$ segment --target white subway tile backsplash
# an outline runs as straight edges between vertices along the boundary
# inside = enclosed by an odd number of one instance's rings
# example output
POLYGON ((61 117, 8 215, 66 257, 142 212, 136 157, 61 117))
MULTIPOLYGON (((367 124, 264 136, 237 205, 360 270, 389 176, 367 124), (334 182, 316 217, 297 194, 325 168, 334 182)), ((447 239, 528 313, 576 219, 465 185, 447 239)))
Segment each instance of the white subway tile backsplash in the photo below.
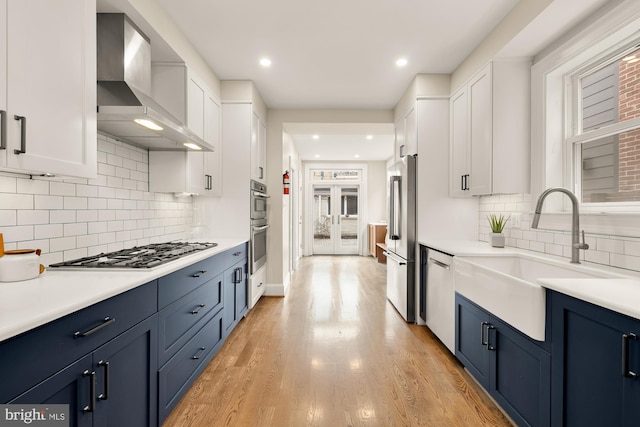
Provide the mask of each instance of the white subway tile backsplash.
POLYGON ((67 196, 76 196, 76 185, 66 182, 56 182, 54 181, 50 183, 50 190, 49 195, 67 196))
POLYGON ((76 222, 77 218, 76 211, 74 210, 49 210, 49 221, 51 224, 64 223, 71 223, 76 222))
MULTIPOLYGON (((480 222, 478 230, 478 239, 484 241, 488 241, 488 231, 485 223, 487 214, 492 213, 510 215, 517 213, 521 215, 521 223, 519 229, 513 228, 509 222, 505 229, 506 245, 571 258, 571 235, 570 230, 563 231, 535 230, 530 228, 532 216, 532 197, 528 194, 484 196, 479 199, 479 214, 480 222)), ((640 271, 640 239, 631 237, 598 235, 590 235, 587 230, 585 238, 590 247, 588 250, 581 250, 581 259, 590 262, 640 271)))
POLYGON ((62 196, 37 195, 36 195, 35 194, 34 199, 35 209, 64 209, 64 197, 62 196))
POLYGON ((24 226, 18 226, 3 228, 2 230, 4 242, 17 242, 30 240, 34 240, 34 226, 28 225, 24 226))
POLYGON ((63 224, 49 224, 45 225, 37 225, 34 227, 35 237, 37 239, 49 239, 54 238, 63 237, 64 231, 63 224))
POLYGON ((75 236, 86 235, 88 231, 88 223, 73 223, 71 224, 64 224, 63 227, 65 237, 71 236, 75 236))
POLYGON ((25 225, 48 224, 49 222, 49 210, 18 210, 17 213, 17 225, 25 225))
POLYGON ((0 230, 3 234, 7 249, 22 247, 37 247, 43 250, 41 262, 47 264, 138 245, 186 238, 191 224, 192 212, 192 198, 177 199, 171 194, 148 193, 148 152, 99 133, 98 138, 98 176, 94 179, 66 179, 62 181, 54 181, 37 177, 33 179, 9 176, 0 176, 0 230))
POLYGON ((49 194, 50 182, 48 181, 36 179, 17 179, 17 193, 24 194, 40 194, 47 195, 49 194))
POLYGON ((88 209, 88 198, 84 197, 74 197, 64 196, 64 210, 88 209))
POLYGON ((8 227, 17 225, 17 211, 15 210, 0 210, 0 233, 2 227, 8 227))
POLYGON ((16 193, 17 189, 17 178, 13 177, 0 176, 0 192, 5 193, 16 193))
MULTIPOLYGON (((0 198, 0 209, 33 209, 34 205, 34 196, 32 195, 27 194, 27 195, 11 193, 4 193, 0 198)), ((40 196, 35 196, 36 197, 42 197, 40 196)))

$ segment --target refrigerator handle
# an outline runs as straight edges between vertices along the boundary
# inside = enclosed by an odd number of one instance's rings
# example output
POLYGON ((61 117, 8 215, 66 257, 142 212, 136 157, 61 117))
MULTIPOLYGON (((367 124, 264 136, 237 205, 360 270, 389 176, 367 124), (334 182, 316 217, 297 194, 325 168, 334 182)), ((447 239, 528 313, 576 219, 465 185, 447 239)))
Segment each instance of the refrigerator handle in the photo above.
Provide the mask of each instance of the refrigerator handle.
POLYGON ((392 240, 400 240, 399 232, 400 226, 399 222, 402 215, 400 211, 400 194, 401 176, 390 176, 390 221, 389 238, 392 240))

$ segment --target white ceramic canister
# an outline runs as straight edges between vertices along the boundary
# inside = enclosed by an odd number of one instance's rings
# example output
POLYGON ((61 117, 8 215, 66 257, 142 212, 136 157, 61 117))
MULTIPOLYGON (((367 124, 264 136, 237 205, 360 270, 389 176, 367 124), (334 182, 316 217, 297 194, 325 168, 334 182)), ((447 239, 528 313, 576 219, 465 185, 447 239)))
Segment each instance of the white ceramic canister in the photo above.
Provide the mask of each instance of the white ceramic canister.
POLYGON ((44 267, 39 263, 41 250, 29 249, 19 249, 15 250, 4 251, 4 256, 0 257, 0 282, 12 282, 32 279, 36 277, 44 271, 44 267))

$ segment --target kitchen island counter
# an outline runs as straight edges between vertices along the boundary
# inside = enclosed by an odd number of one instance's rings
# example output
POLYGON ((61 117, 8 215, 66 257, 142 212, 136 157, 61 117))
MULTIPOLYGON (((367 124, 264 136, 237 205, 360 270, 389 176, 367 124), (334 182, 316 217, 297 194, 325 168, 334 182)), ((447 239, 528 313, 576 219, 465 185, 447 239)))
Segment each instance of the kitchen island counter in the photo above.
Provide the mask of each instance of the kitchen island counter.
POLYGON ((216 242, 217 246, 191 254, 151 269, 142 269, 112 271, 105 269, 60 270, 48 269, 37 278, 25 281, 0 283, 0 342, 64 316, 149 282, 244 243, 248 240, 241 238, 209 238, 198 240, 216 242))

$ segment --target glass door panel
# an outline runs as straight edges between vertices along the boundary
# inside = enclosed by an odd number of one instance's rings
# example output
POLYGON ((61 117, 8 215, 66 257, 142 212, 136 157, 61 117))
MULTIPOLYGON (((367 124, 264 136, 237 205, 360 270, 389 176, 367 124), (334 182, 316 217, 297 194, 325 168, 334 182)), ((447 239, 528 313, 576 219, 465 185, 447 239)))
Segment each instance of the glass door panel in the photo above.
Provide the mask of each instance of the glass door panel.
POLYGON ((335 188, 339 194, 339 198, 340 208, 337 234, 341 237, 336 241, 337 245, 335 253, 342 254, 357 254, 359 249, 359 235, 360 230, 358 210, 359 202, 359 186, 344 186, 335 188))
POLYGON ((329 185, 313 186, 313 254, 359 254, 359 242, 360 228, 358 212, 359 206, 359 186, 329 185))
POLYGON ((313 191, 313 254, 334 254, 334 232, 332 212, 335 211, 332 207, 332 198, 333 188, 330 186, 314 186, 313 191))

